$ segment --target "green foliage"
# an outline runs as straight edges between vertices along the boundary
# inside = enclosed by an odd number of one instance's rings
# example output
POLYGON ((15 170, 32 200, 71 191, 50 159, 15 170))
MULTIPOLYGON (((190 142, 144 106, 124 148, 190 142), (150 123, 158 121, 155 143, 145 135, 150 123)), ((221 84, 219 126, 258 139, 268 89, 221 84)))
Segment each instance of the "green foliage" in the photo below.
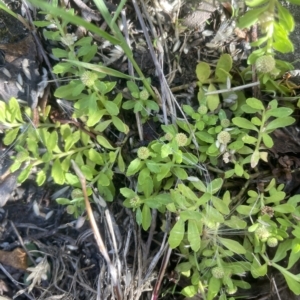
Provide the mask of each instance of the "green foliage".
MULTIPOLYGON (((66 206, 67 213, 79 217, 85 208, 83 195, 78 178, 71 172, 71 159, 76 162, 88 183, 87 193, 91 198, 94 187, 106 201, 114 201, 116 177, 122 176, 122 182, 134 182, 134 188, 124 186, 120 188, 124 206, 133 210, 138 224, 146 231, 151 227, 153 210, 158 210, 163 221, 166 211, 174 217, 168 240, 169 246, 180 252, 182 260, 176 267, 176 271, 190 279, 190 283, 182 291, 183 295, 191 297, 201 291, 204 299, 231 299, 238 288, 249 289, 250 285, 242 278, 246 272, 254 278, 264 277, 271 266, 281 272, 294 294, 300 294, 299 275, 292 274, 290 270, 300 258, 299 250, 300 230, 297 221, 300 217, 299 196, 288 198, 281 185, 277 185, 275 179, 271 179, 265 186, 254 186, 253 180, 261 170, 261 162, 268 162, 268 151, 275 145, 271 135, 274 130, 294 124, 293 105, 286 107, 274 99, 267 102, 251 97, 247 99, 243 92, 231 89, 231 84, 236 84, 236 73, 230 54, 222 54, 215 66, 200 61, 195 69, 198 83, 197 105, 182 104, 181 108, 184 115, 180 115, 173 124, 161 125, 162 136, 137 149, 136 154, 123 148, 129 137, 129 127, 123 114, 125 110, 140 116, 143 123, 151 119, 160 109, 155 95, 150 87, 150 81, 142 75, 136 63, 132 61, 140 78, 134 78, 93 61, 98 49, 91 36, 78 39, 67 31, 68 24, 76 22, 115 45, 120 45, 131 61, 133 56, 111 16, 102 8, 107 23, 113 30, 111 35, 77 17, 72 9, 66 12, 54 7, 44 21, 36 22, 36 26, 43 26, 45 37, 58 44, 51 53, 60 60, 52 70, 60 78, 71 78, 68 82, 55 90, 54 97, 69 100, 73 104, 72 119, 50 118, 51 106, 46 107, 44 115, 40 111, 38 124, 29 126, 26 118, 33 119, 32 112, 13 98, 7 103, 0 101, 0 123, 5 129, 4 144, 15 149, 11 171, 21 170, 18 181, 24 181, 35 171, 37 184, 42 186, 50 175, 56 184, 72 186, 73 190, 71 197, 56 199, 59 204, 66 206), (117 82, 109 80, 107 74, 126 81, 125 100, 117 88, 117 82), (229 186, 238 181, 245 182, 239 194, 233 193, 229 186), (289 265, 285 268, 277 264, 284 259, 289 265), (271 260, 267 254, 271 247, 275 254, 271 260), (110 134, 122 138, 116 142, 110 138, 110 134), (50 25, 54 30, 44 28, 50 25)), ((274 50, 284 51, 293 49, 288 37, 294 26, 294 22, 289 12, 277 1, 254 0, 246 2, 250 9, 239 20, 240 27, 248 27, 259 22, 263 36, 252 45, 258 48, 248 58, 249 66, 241 74, 243 81, 249 77, 251 64, 255 64, 262 87, 274 88, 284 94, 291 91, 276 81, 276 76, 290 68, 288 63, 273 59, 274 50)), ((44 10, 50 7, 47 3, 40 3, 44 10)))

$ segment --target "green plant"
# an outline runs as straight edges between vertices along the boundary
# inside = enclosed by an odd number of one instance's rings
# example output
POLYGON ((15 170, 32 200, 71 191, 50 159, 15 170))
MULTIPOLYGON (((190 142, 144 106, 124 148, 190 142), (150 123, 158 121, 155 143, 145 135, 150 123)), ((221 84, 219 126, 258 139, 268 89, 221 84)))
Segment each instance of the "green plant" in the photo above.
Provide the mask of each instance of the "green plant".
MULTIPOLYGON (((296 294, 300 294, 300 277, 290 271, 300 256, 298 247, 300 236, 297 220, 300 216, 298 196, 288 198, 283 189, 283 185, 277 185, 274 178, 262 187, 254 184, 262 170, 263 163, 268 161, 268 150, 273 147, 272 131, 293 124, 293 106, 286 107, 273 100, 265 102, 253 97, 248 98, 238 85, 247 78, 250 66, 239 75, 229 54, 222 54, 214 67, 203 61, 196 66, 198 88, 197 103, 182 105, 182 113, 173 124, 161 125, 163 136, 138 149, 132 160, 132 152, 125 158, 123 145, 127 140, 129 131, 128 122, 122 113, 122 109, 141 114, 143 123, 154 117, 151 112, 160 112, 156 96, 151 88, 149 79, 144 78, 121 32, 115 24, 120 7, 112 19, 102 1, 95 1, 111 30, 109 34, 76 16, 73 10, 67 12, 47 4, 32 1, 52 14, 46 14, 46 20, 35 22, 36 26, 43 27, 51 25, 53 29, 43 31, 46 37, 58 45, 53 50, 53 55, 60 60, 54 67, 53 72, 60 78, 68 77, 68 83, 56 89, 54 96, 73 102, 72 119, 54 115, 59 112, 47 105, 44 112, 39 111, 39 124, 26 125, 27 121, 33 118, 32 112, 13 98, 7 103, 0 101, 0 123, 5 126, 5 145, 13 147, 16 153, 10 171, 21 170, 19 181, 25 181, 37 166, 36 182, 41 186, 50 173, 55 183, 71 185, 73 189, 71 199, 59 198, 56 202, 66 206, 67 212, 77 217, 84 211, 84 198, 79 181, 70 168, 72 159, 79 167, 87 182, 86 195, 91 196, 95 186, 106 201, 113 201, 115 194, 115 177, 119 175, 132 182, 134 187, 122 186, 120 192, 124 199, 123 205, 135 212, 137 222, 144 230, 148 230, 152 222, 152 210, 158 210, 163 221, 166 211, 173 216, 172 228, 169 233, 169 246, 180 253, 182 260, 175 269, 182 276, 190 278, 190 283, 181 291, 186 296, 192 296, 200 292, 204 299, 233 299, 237 288, 247 289, 251 286, 241 276, 248 272, 255 278, 266 276, 269 266, 275 268, 283 274, 291 290, 296 294), (120 46, 134 66, 139 78, 126 75, 97 63, 92 63, 98 49, 91 37, 78 38, 73 34, 67 33, 67 25, 76 22, 115 45, 120 46), (130 95, 126 101, 116 89, 116 81, 109 81, 107 74, 125 80, 130 95), (232 188, 236 181, 242 182, 238 192, 232 188), (278 262, 288 259, 288 267, 282 267, 278 262), (275 248, 275 255, 269 259, 269 248, 275 248), (108 133, 118 137, 112 139, 108 133)), ((274 59, 274 49, 280 51, 285 41, 292 50, 287 34, 293 29, 293 22, 288 11, 277 1, 247 1, 252 9, 240 18, 240 27, 248 27, 260 21, 264 36, 252 45, 260 47, 250 55, 248 63, 256 66, 261 84, 268 88, 273 86, 284 93, 289 91, 276 82, 276 76, 290 68, 290 64, 274 59), (278 20, 274 15, 278 9, 278 20), (266 22, 261 22, 267 14, 266 22)))
MULTIPOLYGON (((262 0, 250 0, 245 2, 249 9, 246 13, 239 18, 238 26, 241 28, 249 28, 254 24, 258 25, 261 32, 261 36, 256 41, 252 41, 251 46, 259 48, 251 52, 248 61, 248 65, 255 65, 258 72, 258 76, 260 80, 262 87, 269 91, 277 91, 286 95, 291 93, 291 88, 280 83, 283 83, 276 79, 288 71, 294 69, 292 65, 284 61, 274 60, 275 51, 282 53, 294 52, 294 47, 288 35, 294 30, 295 24, 294 19, 289 10, 283 6, 281 1, 275 0, 268 1, 262 0)), ((299 1, 293 0, 288 2, 299 5, 299 1)), ((249 73, 249 67, 244 73, 246 78, 249 73)))

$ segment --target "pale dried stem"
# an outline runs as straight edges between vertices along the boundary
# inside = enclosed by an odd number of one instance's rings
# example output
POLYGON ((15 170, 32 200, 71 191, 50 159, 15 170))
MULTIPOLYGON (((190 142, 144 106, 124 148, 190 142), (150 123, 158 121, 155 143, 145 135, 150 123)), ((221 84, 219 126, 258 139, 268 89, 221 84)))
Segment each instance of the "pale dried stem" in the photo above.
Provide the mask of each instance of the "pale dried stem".
POLYGON ((83 196, 84 196, 85 203, 87 214, 89 218, 91 226, 93 230, 95 239, 98 246, 100 252, 104 258, 108 266, 109 270, 111 276, 112 284, 114 288, 115 295, 118 300, 120 300, 123 298, 119 279, 118 280, 117 270, 111 261, 98 228, 96 221, 94 217, 92 209, 90 203, 88 199, 87 191, 86 180, 84 176, 74 160, 71 160, 72 165, 75 172, 78 177, 82 187, 83 196))

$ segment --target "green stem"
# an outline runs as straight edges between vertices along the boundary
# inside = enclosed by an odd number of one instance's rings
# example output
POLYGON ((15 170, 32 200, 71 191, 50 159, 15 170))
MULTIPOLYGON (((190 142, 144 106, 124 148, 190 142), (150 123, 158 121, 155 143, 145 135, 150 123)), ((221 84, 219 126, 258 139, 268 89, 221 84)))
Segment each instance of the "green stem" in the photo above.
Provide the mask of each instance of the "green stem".
POLYGON ((152 97, 157 101, 158 101, 157 97, 146 78, 145 78, 143 73, 136 62, 133 57, 133 54, 131 49, 127 43, 122 33, 118 27, 113 20, 114 20, 108 10, 103 0, 94 0, 94 4, 95 3, 104 19, 121 43, 119 44, 132 64, 134 68, 140 77, 144 85, 144 86, 152 97))

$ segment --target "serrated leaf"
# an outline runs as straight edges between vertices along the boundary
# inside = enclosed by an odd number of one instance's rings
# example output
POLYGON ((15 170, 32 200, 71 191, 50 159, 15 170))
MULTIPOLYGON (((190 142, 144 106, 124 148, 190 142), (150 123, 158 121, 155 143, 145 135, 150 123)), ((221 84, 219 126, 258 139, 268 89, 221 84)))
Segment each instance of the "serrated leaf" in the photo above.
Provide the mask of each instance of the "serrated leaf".
POLYGON ((20 129, 20 128, 16 127, 18 128, 16 128, 9 130, 6 131, 5 136, 3 140, 4 145, 8 146, 8 145, 12 144, 15 140, 17 136, 20 129))
POLYGON ((11 114, 11 120, 9 121, 14 122, 16 120, 23 122, 22 114, 21 113, 20 106, 16 98, 13 97, 9 100, 7 109, 11 114))
POLYGON ((240 117, 236 117, 232 119, 233 124, 241 128, 253 130, 258 132, 259 131, 255 125, 254 125, 248 120, 244 118, 240 117))
POLYGON ((184 221, 180 219, 175 223, 175 224, 171 230, 169 235, 168 242, 170 246, 171 249, 173 249, 179 246, 182 240, 183 240, 184 234, 185 228, 184 230, 185 225, 184 221))

